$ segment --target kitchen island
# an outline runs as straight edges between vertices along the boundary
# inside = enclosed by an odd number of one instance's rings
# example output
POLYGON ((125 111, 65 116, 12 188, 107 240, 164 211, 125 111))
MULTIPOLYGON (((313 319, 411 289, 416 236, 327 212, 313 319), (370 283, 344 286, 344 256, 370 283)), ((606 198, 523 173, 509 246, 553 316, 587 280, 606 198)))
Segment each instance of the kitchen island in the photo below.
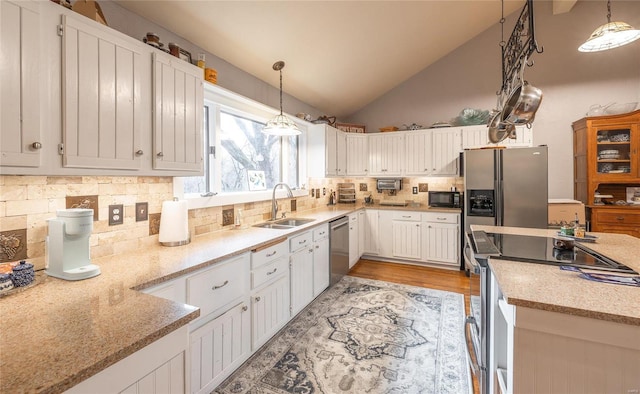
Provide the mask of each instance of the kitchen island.
MULTIPOLYGON (((640 389, 640 288, 636 287, 595 282, 581 278, 577 272, 559 270, 558 266, 497 259, 488 259, 492 277, 490 324, 489 377, 501 393, 539 393, 562 392, 580 393, 595 392, 613 392, 628 393, 640 389)), ((628 235, 599 233, 593 233, 598 237, 596 243, 586 245, 591 249, 640 272, 640 239, 628 235)), ((472 226, 472 230, 481 230, 490 233, 553 237, 557 230, 529 229, 486 226, 472 226)))

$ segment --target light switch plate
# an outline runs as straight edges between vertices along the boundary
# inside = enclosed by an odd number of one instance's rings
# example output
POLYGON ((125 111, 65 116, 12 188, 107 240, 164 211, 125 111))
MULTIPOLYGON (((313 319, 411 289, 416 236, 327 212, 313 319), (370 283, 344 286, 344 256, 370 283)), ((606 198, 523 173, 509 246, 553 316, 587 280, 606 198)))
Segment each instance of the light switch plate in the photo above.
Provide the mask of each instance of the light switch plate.
POLYGON ((146 202, 139 202, 141 203, 136 203, 135 207, 136 209, 136 222, 149 220, 148 219, 148 203, 146 202))
POLYGON ((109 215, 108 219, 109 223, 109 226, 117 225, 119 224, 123 224, 124 215, 123 204, 118 204, 116 205, 109 205, 109 212, 108 210, 109 215))

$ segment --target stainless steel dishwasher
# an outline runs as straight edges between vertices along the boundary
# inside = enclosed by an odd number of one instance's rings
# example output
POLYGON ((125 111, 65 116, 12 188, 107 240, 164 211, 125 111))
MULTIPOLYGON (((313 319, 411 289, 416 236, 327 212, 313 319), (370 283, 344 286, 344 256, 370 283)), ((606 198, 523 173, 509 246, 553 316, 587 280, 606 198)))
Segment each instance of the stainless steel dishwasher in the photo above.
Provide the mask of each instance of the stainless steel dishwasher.
POLYGON ((330 263, 331 279, 330 284, 332 285, 338 282, 341 278, 349 272, 349 236, 348 217, 344 216, 329 223, 330 227, 330 263))

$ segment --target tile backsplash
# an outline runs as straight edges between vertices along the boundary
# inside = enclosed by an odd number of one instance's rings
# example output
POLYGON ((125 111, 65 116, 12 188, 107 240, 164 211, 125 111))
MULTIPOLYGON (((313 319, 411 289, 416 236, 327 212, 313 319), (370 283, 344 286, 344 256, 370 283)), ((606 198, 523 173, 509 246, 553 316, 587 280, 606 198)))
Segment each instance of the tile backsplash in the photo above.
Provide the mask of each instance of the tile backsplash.
MULTIPOLYGON (((45 241, 48 229, 47 220, 55 217, 57 210, 67 208, 69 201, 75 201, 74 197, 97 197, 98 211, 90 241, 92 258, 128 252, 158 243, 157 229, 161 212, 162 202, 173 198, 173 177, 127 177, 81 176, 58 177, 50 176, 5 176, 0 176, 0 233, 26 231, 26 257, 38 270, 45 268, 45 241), (124 224, 108 226, 108 206, 121 203, 124 207, 124 224), (147 203, 148 220, 136 220, 136 203, 147 203)), ((462 178, 435 178, 403 178, 403 189, 393 196, 376 192, 376 180, 372 178, 310 178, 305 186, 309 191, 306 197, 297 197, 293 199, 278 199, 279 212, 300 212, 327 205, 331 190, 336 191, 338 183, 348 182, 356 185, 356 200, 362 202, 365 196, 372 195, 375 200, 412 201, 427 205, 427 193, 412 194, 412 188, 427 182, 429 190, 449 190, 452 185, 462 189, 462 178), (319 197, 311 196, 311 188, 321 191, 319 197), (327 193, 322 195, 323 188, 327 193)), ((251 225, 269 219, 271 214, 271 200, 189 210, 189 228, 192 237, 212 232, 234 228, 235 219, 241 209, 242 224, 251 225)))

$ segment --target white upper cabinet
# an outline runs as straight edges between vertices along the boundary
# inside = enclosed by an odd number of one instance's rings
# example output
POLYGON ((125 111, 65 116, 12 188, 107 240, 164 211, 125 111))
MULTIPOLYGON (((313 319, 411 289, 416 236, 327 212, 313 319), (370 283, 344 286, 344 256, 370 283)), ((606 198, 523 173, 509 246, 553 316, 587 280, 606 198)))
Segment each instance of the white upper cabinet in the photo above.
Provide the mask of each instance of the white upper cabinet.
POLYGON ((141 156, 146 153, 142 145, 140 121, 145 114, 140 101, 142 78, 149 78, 143 67, 142 58, 146 54, 144 44, 80 16, 62 15, 62 33, 63 39, 62 50, 63 150, 63 163, 65 167, 124 169, 139 169, 141 156))
POLYGON ((154 72, 153 89, 154 96, 153 141, 154 148, 153 157, 153 168, 163 170, 179 170, 187 172, 202 173, 203 169, 202 123, 203 119, 203 70, 175 57, 155 51, 153 55, 153 68, 154 72))
POLYGON ((516 138, 514 139, 508 138, 498 143, 490 143, 488 137, 488 129, 486 125, 476 125, 474 126, 468 126, 460 128, 462 135, 462 149, 468 149, 495 146, 505 146, 509 147, 524 146, 533 146, 532 133, 532 129, 525 126, 516 126, 516 138))
POLYGON ((403 134, 387 133, 377 133, 369 136, 369 147, 370 169, 369 175, 374 176, 395 176, 402 175, 403 171, 404 158, 405 150, 403 134))
POLYGON ((458 175, 458 159, 461 146, 461 132, 457 129, 446 128, 448 129, 435 129, 415 131, 408 132, 405 137, 406 141, 406 175, 458 175))
POLYGON ((308 176, 313 177, 320 178, 332 176, 345 176, 347 173, 347 149, 345 133, 334 127, 324 124, 319 124, 309 128, 308 138, 307 136, 308 176))
POLYGON ((369 173, 369 142, 367 136, 363 134, 347 133, 346 136, 346 175, 353 176, 367 176, 369 173))
POLYGON ((39 9, 35 1, 4 1, 0 1, 0 74, 0 143, 0 165, 7 166, 38 167, 40 163, 40 150, 42 143, 40 128, 40 109, 39 68, 40 64, 39 35, 40 30, 39 17, 39 9))
POLYGON ((432 175, 445 175, 454 176, 458 174, 458 166, 459 156, 461 149, 461 134, 459 129, 436 129, 432 131, 432 146, 433 170, 432 175))
POLYGON ((405 136, 406 146, 406 175, 430 175, 433 171, 433 167, 432 163, 433 159, 432 154, 432 137, 431 130, 423 130, 410 132, 405 136))

